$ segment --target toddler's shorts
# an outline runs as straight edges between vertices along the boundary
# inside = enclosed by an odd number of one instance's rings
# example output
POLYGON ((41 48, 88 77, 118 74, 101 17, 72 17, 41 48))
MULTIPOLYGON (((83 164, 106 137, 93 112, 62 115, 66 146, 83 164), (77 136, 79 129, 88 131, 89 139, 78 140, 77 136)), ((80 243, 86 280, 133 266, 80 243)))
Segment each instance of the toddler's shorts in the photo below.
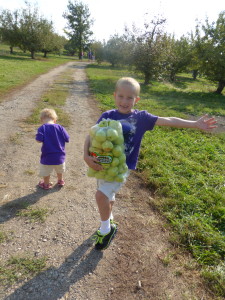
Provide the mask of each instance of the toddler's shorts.
POLYGON ((40 168, 39 175, 40 177, 44 177, 48 176, 53 172, 51 171, 55 170, 55 172, 61 174, 65 172, 65 161, 63 164, 57 165, 48 165, 40 164, 40 168))

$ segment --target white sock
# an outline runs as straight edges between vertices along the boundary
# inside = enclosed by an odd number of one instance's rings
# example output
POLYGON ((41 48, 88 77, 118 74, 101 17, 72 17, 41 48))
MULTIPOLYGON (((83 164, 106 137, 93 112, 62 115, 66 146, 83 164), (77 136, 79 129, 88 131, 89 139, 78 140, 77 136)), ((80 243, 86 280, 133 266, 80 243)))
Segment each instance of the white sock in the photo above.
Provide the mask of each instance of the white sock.
POLYGON ((104 235, 109 233, 111 229, 110 220, 111 219, 109 219, 105 221, 101 221, 101 223, 100 230, 99 228, 101 234, 104 235))
POLYGON ((112 213, 111 211, 110 218, 112 221, 114 218, 112 213))

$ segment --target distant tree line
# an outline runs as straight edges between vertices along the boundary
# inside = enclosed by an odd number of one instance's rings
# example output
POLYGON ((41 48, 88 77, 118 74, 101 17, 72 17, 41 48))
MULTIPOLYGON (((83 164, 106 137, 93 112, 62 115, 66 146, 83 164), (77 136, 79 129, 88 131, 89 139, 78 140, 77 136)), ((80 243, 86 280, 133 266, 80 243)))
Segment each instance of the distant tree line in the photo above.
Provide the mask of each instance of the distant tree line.
POLYGON ((122 36, 116 35, 112 36, 107 42, 93 42, 92 48, 95 53, 95 57, 98 63, 105 61, 109 62, 113 66, 128 66, 143 75, 145 84, 149 84, 152 81, 167 78, 171 81, 175 81, 176 75, 181 72, 192 72, 194 80, 199 74, 217 84, 216 93, 221 94, 225 86, 225 11, 220 13, 216 22, 209 23, 207 18, 204 24, 197 24, 195 31, 178 39, 171 35, 164 32, 163 27, 166 20, 162 18, 155 18, 144 24, 144 29, 140 30, 134 26, 130 29, 126 27, 122 36))
POLYGON ((181 72, 192 72, 194 80, 199 74, 218 84, 215 93, 221 94, 225 86, 225 10, 220 13, 217 20, 211 23, 206 19, 204 24, 198 23, 194 31, 178 39, 164 31, 164 26, 166 19, 156 17, 145 22, 143 29, 139 29, 134 24, 131 28, 125 27, 124 34, 111 36, 107 42, 100 42, 91 40, 92 33, 91 28, 93 21, 91 18, 88 6, 76 0, 72 1, 68 0, 67 11, 63 13, 63 17, 67 20, 67 27, 64 29, 68 39, 57 34, 54 31, 53 23, 40 15, 38 9, 26 2, 27 7, 23 9, 11 11, 3 9, 0 13, 0 41, 9 44, 12 53, 15 46, 19 47, 24 51, 29 51, 33 59, 36 51, 43 51, 45 58, 48 52, 60 52, 64 47, 69 55, 73 55, 77 54, 82 60, 84 52, 93 52, 98 63, 105 61, 109 62, 113 66, 128 66, 137 72, 142 74, 144 79, 144 83, 148 84, 155 80, 161 80, 168 79, 173 82, 176 78, 176 75, 181 72))
POLYGON ((18 47, 24 51, 24 52, 28 51, 31 53, 31 57, 35 59, 35 52, 43 52, 45 58, 47 55, 47 53, 52 52, 60 53, 63 48, 66 41, 65 37, 63 37, 54 32, 53 22, 48 20, 40 15, 37 7, 32 7, 27 1, 26 8, 22 9, 17 9, 13 11, 7 10, 2 10, 0 13, 0 41, 5 43, 10 46, 10 52, 13 53, 13 48, 18 47))

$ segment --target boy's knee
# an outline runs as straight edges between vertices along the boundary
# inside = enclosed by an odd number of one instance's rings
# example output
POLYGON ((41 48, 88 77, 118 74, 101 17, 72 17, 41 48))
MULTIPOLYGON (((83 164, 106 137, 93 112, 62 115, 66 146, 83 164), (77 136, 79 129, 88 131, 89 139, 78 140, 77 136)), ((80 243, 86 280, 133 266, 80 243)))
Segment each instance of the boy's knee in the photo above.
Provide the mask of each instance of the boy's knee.
POLYGON ((108 200, 108 197, 102 192, 98 190, 97 189, 96 194, 95 196, 97 201, 102 201, 100 200, 104 201, 102 200, 108 200))

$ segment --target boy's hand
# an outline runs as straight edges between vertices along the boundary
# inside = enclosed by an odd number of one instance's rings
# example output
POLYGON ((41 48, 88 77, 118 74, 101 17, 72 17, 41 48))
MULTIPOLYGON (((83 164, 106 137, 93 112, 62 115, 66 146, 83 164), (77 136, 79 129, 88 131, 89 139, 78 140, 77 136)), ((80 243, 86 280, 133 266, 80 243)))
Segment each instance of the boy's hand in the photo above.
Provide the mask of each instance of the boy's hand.
POLYGON ((213 130, 211 129, 217 128, 217 125, 215 125, 217 122, 214 117, 210 118, 209 119, 207 115, 205 115, 203 116, 196 121, 196 127, 201 130, 208 131, 213 130))
POLYGON ((85 156, 85 158, 84 159, 88 166, 96 171, 100 171, 104 169, 103 168, 99 163, 96 157, 89 156, 85 156))

